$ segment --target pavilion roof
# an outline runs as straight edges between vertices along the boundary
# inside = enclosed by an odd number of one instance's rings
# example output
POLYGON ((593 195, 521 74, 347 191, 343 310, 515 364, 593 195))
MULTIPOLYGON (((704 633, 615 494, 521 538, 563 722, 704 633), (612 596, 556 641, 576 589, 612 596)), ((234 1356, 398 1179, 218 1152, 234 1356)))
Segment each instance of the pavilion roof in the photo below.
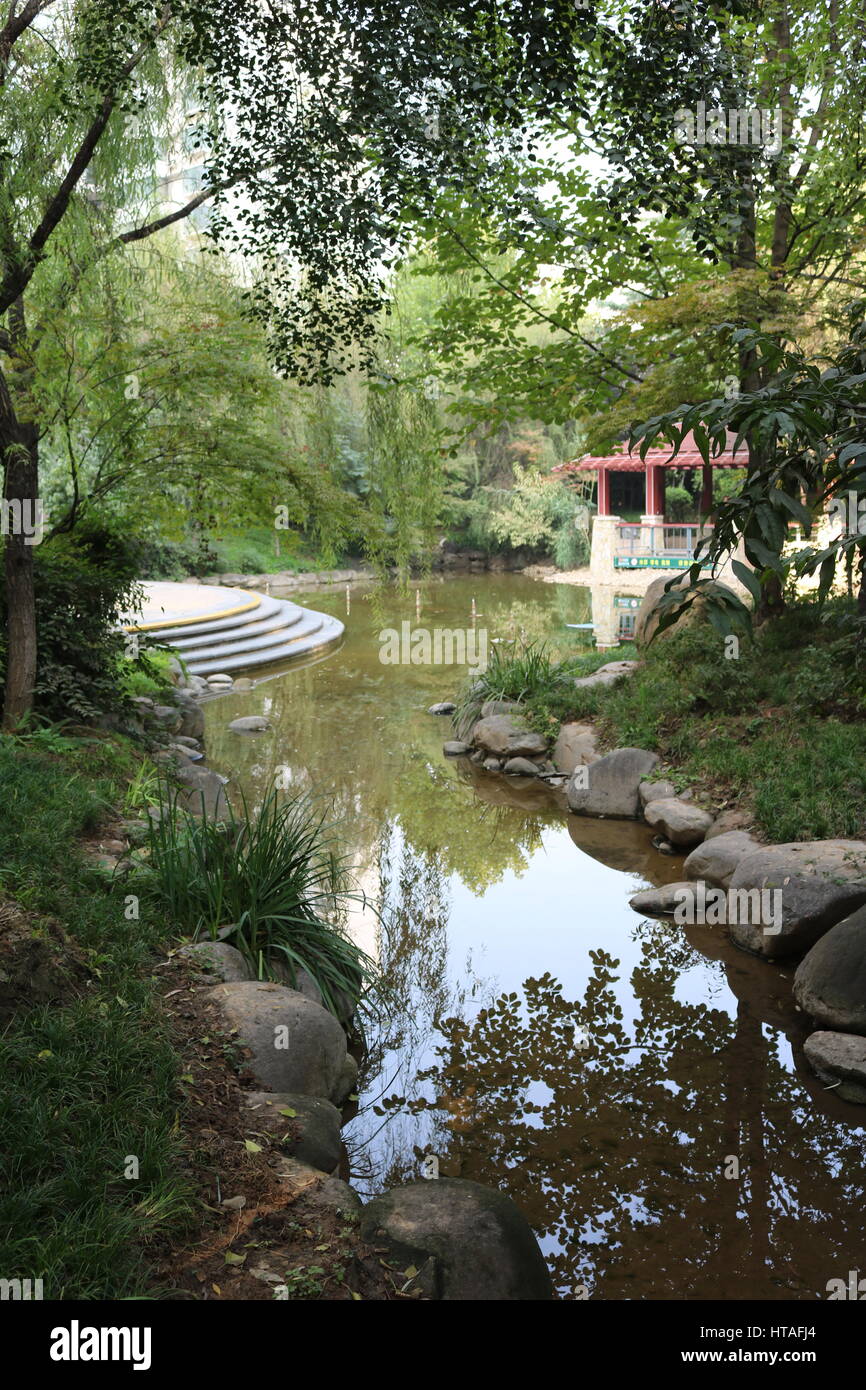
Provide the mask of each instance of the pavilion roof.
MULTIPOLYGON (((647 451, 645 459, 641 459, 639 451, 628 453, 622 450, 606 456, 586 456, 554 466, 552 472, 559 475, 588 471, 620 471, 643 472, 650 466, 667 466, 680 469, 703 468, 704 460, 690 431, 685 437, 679 453, 672 458, 672 446, 653 447, 647 451)), ((732 431, 728 431, 728 444, 726 449, 710 461, 713 468, 725 468, 746 467, 749 459, 748 446, 742 442, 736 456, 732 450, 737 435, 732 431)))

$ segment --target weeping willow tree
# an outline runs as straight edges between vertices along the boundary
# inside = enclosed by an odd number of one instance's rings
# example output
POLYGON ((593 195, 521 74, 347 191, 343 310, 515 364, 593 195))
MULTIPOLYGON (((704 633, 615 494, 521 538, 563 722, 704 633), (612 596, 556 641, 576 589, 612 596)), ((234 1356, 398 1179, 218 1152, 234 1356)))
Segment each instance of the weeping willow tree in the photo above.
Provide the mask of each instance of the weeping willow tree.
MULTIPOLYGON (((0 447, 5 469, 5 518, 32 510, 40 496, 40 447, 47 429, 34 379, 45 303, 66 307, 103 262, 113 269, 130 250, 212 204, 210 236, 255 261, 246 307, 264 327, 273 364, 286 378, 329 381, 351 364, 373 362, 379 317, 391 293, 393 267, 446 186, 482 200, 492 192, 490 171, 509 143, 523 149, 528 126, 557 108, 580 110, 585 53, 592 41, 594 18, 569 0, 462 0, 408 5, 400 0, 294 0, 244 6, 222 0, 10 0, 0 21, 0 447), (159 157, 174 151, 181 137, 201 154, 203 186, 171 206, 153 175, 159 157)), ((37 657, 32 536, 7 526, 4 565, 8 615, 4 725, 11 728, 31 707, 37 657)), ((412 408, 403 403, 382 432, 380 494, 398 514, 402 504, 396 476, 406 455, 400 441, 413 426, 412 408)), ((508 198, 515 219, 527 216, 526 199, 508 198)))

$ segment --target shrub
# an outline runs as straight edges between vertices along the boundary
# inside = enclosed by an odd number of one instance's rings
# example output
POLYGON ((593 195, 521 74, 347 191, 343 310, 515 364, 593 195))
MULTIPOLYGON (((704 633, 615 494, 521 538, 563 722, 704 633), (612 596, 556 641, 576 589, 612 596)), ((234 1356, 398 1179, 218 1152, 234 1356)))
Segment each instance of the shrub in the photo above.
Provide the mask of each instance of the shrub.
MULTIPOLYGON (((38 664, 34 709, 52 719, 76 718, 85 722, 122 702, 119 673, 124 644, 123 635, 114 629, 121 611, 132 604, 137 590, 137 562, 129 542, 118 530, 102 521, 82 523, 71 535, 56 536, 34 550, 38 664)), ((5 676, 5 642, 0 649, 0 661, 5 676)), ((5 631, 5 591, 0 598, 5 631)))
POLYGON ((239 817, 230 808, 226 824, 178 811, 175 798, 167 795, 167 813, 150 829, 150 846, 155 890, 178 927, 193 934, 215 937, 219 928, 231 924, 230 938, 259 978, 273 978, 275 964, 284 963, 294 984, 298 969, 305 969, 319 986, 325 1005, 337 1015, 341 993, 357 1000, 376 967, 340 930, 340 919, 349 903, 364 897, 353 890, 345 856, 336 848, 333 827, 308 793, 281 800, 273 789, 266 797, 257 816, 250 816, 245 800, 239 817))

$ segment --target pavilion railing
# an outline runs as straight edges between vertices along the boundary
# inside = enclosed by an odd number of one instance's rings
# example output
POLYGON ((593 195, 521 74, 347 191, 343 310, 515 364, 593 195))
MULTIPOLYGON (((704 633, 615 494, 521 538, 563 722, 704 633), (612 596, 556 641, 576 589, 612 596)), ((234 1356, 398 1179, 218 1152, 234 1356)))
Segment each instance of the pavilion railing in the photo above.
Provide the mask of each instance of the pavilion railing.
POLYGON ((711 525, 699 523, 622 523, 617 526, 617 539, 615 554, 624 557, 652 556, 678 558, 692 556, 699 539, 710 534, 713 529, 711 525))

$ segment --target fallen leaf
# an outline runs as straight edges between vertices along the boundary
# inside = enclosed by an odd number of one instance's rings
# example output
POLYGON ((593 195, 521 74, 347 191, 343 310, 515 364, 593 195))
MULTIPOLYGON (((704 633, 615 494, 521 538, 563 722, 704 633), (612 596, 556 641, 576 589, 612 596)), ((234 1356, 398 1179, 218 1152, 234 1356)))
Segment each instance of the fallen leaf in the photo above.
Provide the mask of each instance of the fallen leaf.
POLYGON ((231 1265, 236 1265, 243 1264, 247 1257, 245 1254, 236 1254, 230 1251, 225 1251, 225 1263, 231 1265))
POLYGON ((258 1153, 262 1151, 262 1147, 251 1140, 248 1139, 244 1141, 246 1150, 251 1153, 258 1153))

